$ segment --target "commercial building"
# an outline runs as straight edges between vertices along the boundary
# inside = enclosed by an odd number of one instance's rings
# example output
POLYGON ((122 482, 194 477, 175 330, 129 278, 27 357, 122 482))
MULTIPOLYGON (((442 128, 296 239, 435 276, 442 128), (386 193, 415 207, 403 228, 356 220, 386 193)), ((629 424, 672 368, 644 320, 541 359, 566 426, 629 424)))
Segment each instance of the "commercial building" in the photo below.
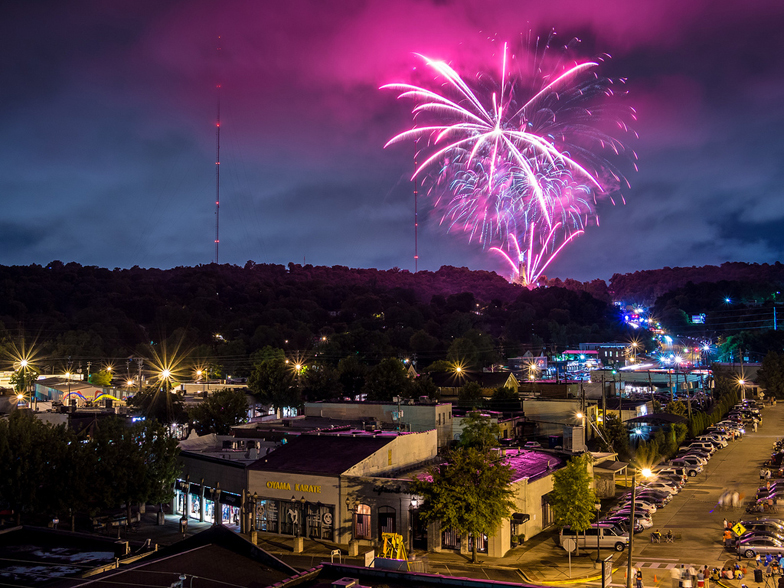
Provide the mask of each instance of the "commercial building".
POLYGON ((304 413, 305 417, 317 417, 341 421, 362 422, 367 426, 381 428, 393 427, 401 431, 418 432, 433 430, 437 432, 438 448, 447 446, 452 438, 453 417, 451 403, 417 402, 412 399, 404 399, 400 403, 363 401, 319 402, 305 402, 304 413))

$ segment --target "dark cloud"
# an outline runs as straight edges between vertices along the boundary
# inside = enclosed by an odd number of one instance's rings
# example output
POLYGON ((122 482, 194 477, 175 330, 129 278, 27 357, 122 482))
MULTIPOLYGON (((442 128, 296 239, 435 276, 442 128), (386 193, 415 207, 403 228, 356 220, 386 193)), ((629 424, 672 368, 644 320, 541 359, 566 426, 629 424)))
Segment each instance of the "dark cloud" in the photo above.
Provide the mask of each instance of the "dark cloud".
MULTIPOLYGON (((221 262, 286 262, 413 268, 412 151, 404 145, 382 150, 385 141, 410 123, 411 105, 377 89, 384 82, 411 79, 419 52, 450 61, 461 73, 496 68, 500 44, 530 30, 557 29, 562 40, 579 35, 584 55, 611 54, 605 73, 629 78, 630 101, 638 112, 636 150, 641 158, 624 206, 600 205, 600 227, 591 226, 545 273, 583 279, 646 268, 739 260, 765 262, 780 259, 783 245, 776 223, 784 216, 782 191, 784 55, 784 5, 775 0, 757 2, 652 0, 642 2, 565 0, 554 2, 504 0, 294 2, 135 1, 17 3, 4 14, 0 47, 5 56, 0 97, 0 178, 5 218, 0 263, 45 263, 52 259, 108 266, 175 266, 210 262, 214 251, 214 129, 216 82, 222 83, 221 262)), ((501 260, 457 234, 446 234, 423 197, 420 202, 420 268, 435 269, 444 264, 506 271, 501 260)))

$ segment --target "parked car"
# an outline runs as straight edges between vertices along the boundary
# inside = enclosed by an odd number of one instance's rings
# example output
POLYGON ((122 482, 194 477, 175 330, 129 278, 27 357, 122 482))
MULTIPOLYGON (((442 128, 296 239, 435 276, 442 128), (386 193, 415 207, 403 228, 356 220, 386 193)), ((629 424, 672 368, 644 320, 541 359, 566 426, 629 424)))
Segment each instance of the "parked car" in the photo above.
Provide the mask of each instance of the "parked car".
POLYGON ((533 441, 529 441, 524 444, 523 448, 526 449, 538 449, 542 447, 542 446, 539 442, 533 441))
POLYGON ((663 481, 656 480, 641 486, 641 488, 645 488, 655 490, 659 490, 666 491, 673 495, 678 493, 681 490, 676 486, 674 484, 663 481))
MULTIPOLYGON (((628 535, 629 522, 629 518, 621 516, 616 514, 605 517, 601 522, 602 523, 612 524, 621 527, 628 535)), ((643 525, 639 521, 635 521, 635 525, 634 532, 635 534, 643 531, 644 529, 643 525)))
MULTIPOLYGON (((635 510, 634 518, 641 523, 644 528, 649 528, 653 526, 653 522, 651 516, 646 512, 642 512, 635 510)), ((614 512, 613 514, 628 518, 631 514, 631 509, 625 508, 614 512)))
POLYGON ((749 531, 762 532, 772 532, 784 534, 784 524, 774 519, 757 519, 755 520, 744 520, 739 522, 749 531))
POLYGON ((592 524, 589 528, 582 532, 572 531, 569 526, 562 527, 559 537, 559 545, 563 547, 565 539, 572 539, 576 541, 577 547, 582 548, 600 547, 609 548, 613 548, 617 551, 623 551, 629 543, 629 536, 617 533, 613 525, 598 523, 600 524, 592 524))
POLYGON ((685 468, 689 477, 694 477, 703 470, 702 465, 695 460, 687 457, 688 458, 678 458, 668 461, 669 465, 677 465, 685 468))
MULTIPOLYGON (((635 510, 644 511, 652 515, 656 512, 657 508, 654 503, 638 497, 638 498, 635 502, 635 510)), ((630 509, 631 499, 622 501, 617 505, 611 508, 608 512, 611 513, 623 510, 630 509)))
POLYGON ((748 538, 739 540, 736 549, 737 554, 749 558, 755 558, 757 554, 762 555, 771 554, 780 557, 784 556, 784 543, 774 538, 759 536, 753 536, 748 538))

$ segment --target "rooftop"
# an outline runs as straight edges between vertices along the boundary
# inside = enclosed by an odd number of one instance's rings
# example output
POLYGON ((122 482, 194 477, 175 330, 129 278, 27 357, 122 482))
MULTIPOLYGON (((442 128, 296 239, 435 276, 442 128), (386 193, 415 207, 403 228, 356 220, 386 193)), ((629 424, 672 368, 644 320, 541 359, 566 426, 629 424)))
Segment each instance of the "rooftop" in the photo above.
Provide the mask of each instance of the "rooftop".
POLYGON ((341 474, 388 444, 397 437, 397 433, 372 434, 361 431, 346 435, 326 434, 304 434, 292 440, 250 466, 250 470, 275 471, 316 475, 336 476, 341 474))

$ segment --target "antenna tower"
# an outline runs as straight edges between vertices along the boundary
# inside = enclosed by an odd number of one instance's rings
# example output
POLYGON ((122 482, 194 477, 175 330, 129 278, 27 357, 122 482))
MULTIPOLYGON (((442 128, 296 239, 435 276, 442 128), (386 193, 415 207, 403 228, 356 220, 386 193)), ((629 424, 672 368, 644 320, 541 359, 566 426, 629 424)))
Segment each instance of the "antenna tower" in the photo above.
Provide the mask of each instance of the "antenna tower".
MULTIPOLYGON (((415 269, 416 274, 418 270, 418 187, 416 175, 413 179, 414 187, 413 193, 414 197, 414 243, 415 249, 414 253, 415 269)), ((417 168, 418 148, 418 137, 415 142, 414 167, 415 173, 417 168)))
MULTIPOLYGON (((215 164, 216 184, 215 221, 216 219, 215 232, 215 263, 219 264, 219 219, 220 197, 220 94, 221 84, 217 84, 217 105, 216 128, 216 162, 215 164)), ((217 48, 218 54, 220 54, 220 35, 219 38, 219 45, 217 48)))

